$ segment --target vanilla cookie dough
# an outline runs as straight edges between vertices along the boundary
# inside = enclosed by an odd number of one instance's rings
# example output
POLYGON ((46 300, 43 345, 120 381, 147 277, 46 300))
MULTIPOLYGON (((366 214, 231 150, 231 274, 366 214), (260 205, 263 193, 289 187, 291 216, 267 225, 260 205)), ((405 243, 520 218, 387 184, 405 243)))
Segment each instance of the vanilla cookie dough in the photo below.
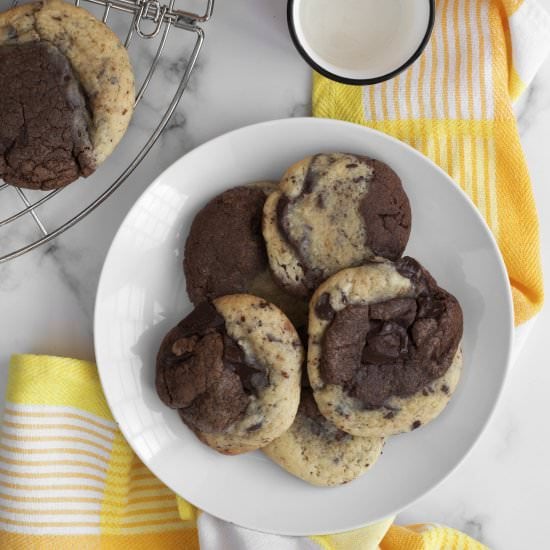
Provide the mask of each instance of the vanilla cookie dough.
POLYGON ((300 393, 301 367, 304 357, 303 348, 295 329, 286 316, 275 306, 258 297, 244 294, 236 294, 217 298, 212 303, 204 301, 164 337, 157 357, 156 386, 159 397, 169 407, 177 409, 183 421, 203 442, 223 454, 238 454, 263 447, 286 431, 294 420, 299 403, 300 393))
POLYGON ((300 404, 295 420, 289 430, 263 448, 264 453, 288 472, 309 483, 320 486, 335 486, 350 482, 364 473, 378 460, 385 440, 379 437, 369 438, 353 436, 340 430, 330 422, 319 412, 310 388, 302 388, 300 404))
POLYGON ((46 190, 62 187, 82 176, 88 176, 109 156, 124 134, 131 118, 135 99, 133 74, 127 51, 113 32, 86 10, 59 0, 45 0, 16 7, 0 14, 0 151, 0 178, 10 184, 21 187, 46 190))
POLYGON ((343 431, 360 437, 387 436, 416 429, 437 417, 448 403, 458 383, 462 365, 460 345, 463 329, 463 313, 456 298, 438 286, 432 276, 414 259, 406 257, 394 263, 386 261, 344 270, 331 277, 317 289, 310 302, 308 360, 309 379, 321 413, 343 431))
POLYGON ((205 300, 211 300, 220 296, 236 293, 249 293, 261 297, 281 308, 297 327, 307 325, 308 304, 306 300, 297 298, 287 293, 275 283, 270 271, 264 241, 261 230, 263 206, 268 195, 277 188, 277 184, 272 182, 256 182, 229 189, 214 197, 198 212, 193 221, 186 241, 183 264, 188 294, 192 303, 196 305, 205 300))
POLYGON ((298 162, 287 170, 277 191, 270 196, 264 206, 263 232, 266 243, 270 265, 274 276, 287 291, 300 296, 309 296, 321 282, 341 269, 358 265, 377 256, 394 260, 401 256, 408 241, 411 225, 411 212, 409 202, 398 175, 385 163, 358 155, 333 153, 315 155, 298 162))

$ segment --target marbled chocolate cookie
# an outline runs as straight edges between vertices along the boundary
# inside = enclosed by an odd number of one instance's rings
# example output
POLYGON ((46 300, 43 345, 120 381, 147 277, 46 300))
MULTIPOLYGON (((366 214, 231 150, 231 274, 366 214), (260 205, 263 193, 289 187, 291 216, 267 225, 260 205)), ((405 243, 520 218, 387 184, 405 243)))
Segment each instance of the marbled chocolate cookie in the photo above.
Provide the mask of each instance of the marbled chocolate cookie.
POLYGON ((134 78, 127 52, 114 33, 103 23, 94 18, 88 11, 58 0, 46 0, 20 6, 0 14, 0 178, 13 185, 34 189, 53 189, 67 185, 81 176, 88 176, 108 157, 125 133, 133 111, 134 101, 134 78))
POLYGON ((358 265, 377 256, 395 260, 403 253, 409 238, 411 223, 410 205, 399 178, 391 168, 382 162, 357 155, 335 153, 317 155, 304 159, 288 169, 280 184, 280 189, 269 197, 264 207, 263 233, 265 238, 270 265, 274 276, 287 291, 300 296, 309 296, 321 282, 341 269, 358 265))
POLYGON ((462 365, 460 346, 463 328, 462 310, 456 298, 438 286, 429 273, 415 260, 406 256, 395 263, 387 261, 344 270, 325 281, 314 294, 310 303, 308 361, 308 374, 320 412, 345 432, 360 436, 387 436, 416 429, 437 417, 448 403, 458 383, 462 365))
POLYGON ((183 266, 186 280, 187 291, 191 301, 196 305, 205 300, 211 300, 220 296, 236 293, 249 293, 260 297, 278 306, 298 326, 307 325, 307 302, 288 294, 275 283, 270 271, 264 241, 261 230, 262 211, 267 196, 278 186, 271 182, 258 182, 247 185, 232 188, 216 196, 202 208, 194 218, 185 246, 183 266))
POLYGON ((353 436, 340 430, 325 418, 319 411, 310 388, 304 387, 302 390, 300 404, 297 415, 290 429, 262 449, 265 454, 287 471, 309 483, 320 486, 334 486, 346 483, 360 476, 374 464, 380 456, 385 439, 379 437, 369 438, 353 436))
POLYGON ((244 294, 236 294, 215 299, 212 303, 203 302, 166 335, 157 356, 156 387, 161 400, 170 407, 177 409, 183 421, 205 443, 223 454, 237 454, 263 447, 288 429, 294 420, 299 403, 300 393, 301 367, 304 357, 303 348, 295 329, 286 316, 275 306, 258 297, 244 294))

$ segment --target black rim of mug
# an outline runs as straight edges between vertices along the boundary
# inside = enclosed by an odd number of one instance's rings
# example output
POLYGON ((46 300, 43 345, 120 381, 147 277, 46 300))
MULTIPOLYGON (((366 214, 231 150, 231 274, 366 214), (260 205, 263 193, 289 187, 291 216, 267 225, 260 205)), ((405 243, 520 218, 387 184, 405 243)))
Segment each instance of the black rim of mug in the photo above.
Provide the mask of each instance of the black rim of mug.
POLYGON ((288 0, 287 5, 287 20, 289 32, 296 48, 305 61, 317 72, 326 77, 339 83, 355 85, 371 85, 383 82, 392 79, 413 64, 420 56, 429 42, 432 32, 435 20, 435 0, 429 0, 430 11, 428 25, 423 39, 418 48, 408 60, 396 69, 388 73, 374 78, 362 79, 355 79, 349 78, 333 73, 322 67, 313 60, 305 50, 297 35, 294 22, 294 9, 295 0, 288 0))

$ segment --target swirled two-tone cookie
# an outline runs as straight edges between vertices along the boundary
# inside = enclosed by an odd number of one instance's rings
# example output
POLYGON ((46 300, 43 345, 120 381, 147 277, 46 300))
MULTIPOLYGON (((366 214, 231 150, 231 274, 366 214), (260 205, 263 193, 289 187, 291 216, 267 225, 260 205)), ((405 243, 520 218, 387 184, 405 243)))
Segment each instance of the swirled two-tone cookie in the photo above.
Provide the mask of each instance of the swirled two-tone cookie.
POLYGON ((331 277, 317 289, 310 303, 308 361, 308 374, 320 412, 344 432, 362 436, 386 436, 415 429, 436 418, 448 403, 458 383, 462 365, 460 346, 463 328, 462 310, 456 298, 438 286, 429 273, 414 259, 406 257, 394 263, 387 261, 344 270, 331 277))
POLYGON ((0 14, 0 177, 10 184, 33 189, 52 189, 67 185, 81 176, 88 176, 109 156, 124 134, 131 118, 134 105, 134 77, 127 52, 116 36, 108 27, 85 10, 59 0, 43 0, 14 8, 0 14))
POLYGON ((294 420, 299 403, 301 368, 304 357, 302 345, 294 327, 283 313, 273 305, 260 298, 244 294, 235 294, 199 304, 192 312, 167 334, 162 343, 157 357, 156 386, 158 394, 165 404, 178 410, 183 421, 205 443, 223 454, 238 454, 265 446, 288 429, 294 420))
POLYGON ((379 459, 385 439, 378 437, 368 438, 354 436, 340 430, 320 413, 310 388, 303 386, 298 412, 292 426, 283 434, 262 449, 264 453, 288 472, 309 483, 320 486, 335 486, 349 482, 366 472, 379 459))
POLYGON ((190 300, 196 305, 205 300, 211 300, 220 296, 237 293, 249 293, 260 297, 276 305, 288 315, 297 327, 307 325, 307 302, 290 295, 276 284, 270 272, 265 245, 261 230, 263 207, 268 195, 276 189, 277 185, 271 182, 257 182, 229 189, 211 199, 195 216, 186 242, 183 263, 187 289, 190 300))
POLYGON ((310 296, 320 283, 339 270, 361 264, 375 257, 398 259, 404 251, 410 234, 411 214, 409 202, 398 175, 385 163, 358 155, 334 153, 316 155, 302 160, 289 168, 280 183, 279 190, 271 195, 265 203, 263 229, 270 265, 274 276, 287 291, 300 296, 310 296))

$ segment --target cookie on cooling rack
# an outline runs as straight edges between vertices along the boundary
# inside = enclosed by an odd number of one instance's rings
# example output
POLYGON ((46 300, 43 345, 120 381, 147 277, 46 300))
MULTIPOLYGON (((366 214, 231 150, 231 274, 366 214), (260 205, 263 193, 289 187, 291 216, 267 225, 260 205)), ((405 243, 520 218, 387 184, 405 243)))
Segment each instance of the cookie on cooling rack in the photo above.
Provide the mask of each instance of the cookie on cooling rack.
POLYGON ((301 368, 304 357, 303 348, 296 331, 286 316, 275 306, 258 297, 244 294, 236 294, 215 299, 212 303, 203 302, 164 337, 157 357, 156 384, 158 395, 165 404, 178 410, 183 421, 205 443, 223 454, 238 454, 263 447, 288 429, 293 421, 299 404, 301 368))
POLYGON ((0 14, 0 160, 0 177, 10 184, 21 187, 46 190, 62 187, 82 176, 88 176, 108 157, 125 133, 133 111, 134 101, 134 78, 127 52, 114 33, 103 23, 93 17, 88 11, 58 0, 43 0, 14 8, 0 14))
POLYGON ((307 322, 307 302, 289 295, 276 284, 270 272, 261 228, 263 207, 267 196, 276 189, 277 185, 271 182, 257 182, 226 190, 212 199, 195 216, 186 241, 183 264, 188 295, 192 303, 196 305, 203 301, 229 294, 240 293, 249 293, 260 297, 276 305, 286 313, 296 326, 304 326, 307 322))
POLYGON ((320 412, 343 431, 360 437, 387 436, 416 429, 437 417, 448 403, 458 383, 462 365, 460 345, 463 329, 462 310, 456 298, 438 286, 428 271, 412 258, 406 257, 394 263, 387 261, 344 270, 329 278, 317 289, 310 302, 308 357, 307 364, 309 378, 320 412))
POLYGON ((300 403, 296 417, 291 427, 286 432, 263 448, 263 452, 288 472, 309 483, 320 486, 335 486, 349 482, 363 474, 379 459, 385 439, 378 437, 369 438, 353 436, 337 428, 320 413, 309 387, 302 388, 300 403))
POLYGON ((270 196, 265 205, 263 231, 273 274, 286 290, 296 295, 309 296, 322 281, 341 269, 357 265, 377 256, 394 260, 400 257, 404 250, 410 234, 411 216, 409 201, 398 176, 391 168, 382 162, 357 155, 334 153, 316 155, 302 160, 288 169, 280 184, 280 190, 270 196))

